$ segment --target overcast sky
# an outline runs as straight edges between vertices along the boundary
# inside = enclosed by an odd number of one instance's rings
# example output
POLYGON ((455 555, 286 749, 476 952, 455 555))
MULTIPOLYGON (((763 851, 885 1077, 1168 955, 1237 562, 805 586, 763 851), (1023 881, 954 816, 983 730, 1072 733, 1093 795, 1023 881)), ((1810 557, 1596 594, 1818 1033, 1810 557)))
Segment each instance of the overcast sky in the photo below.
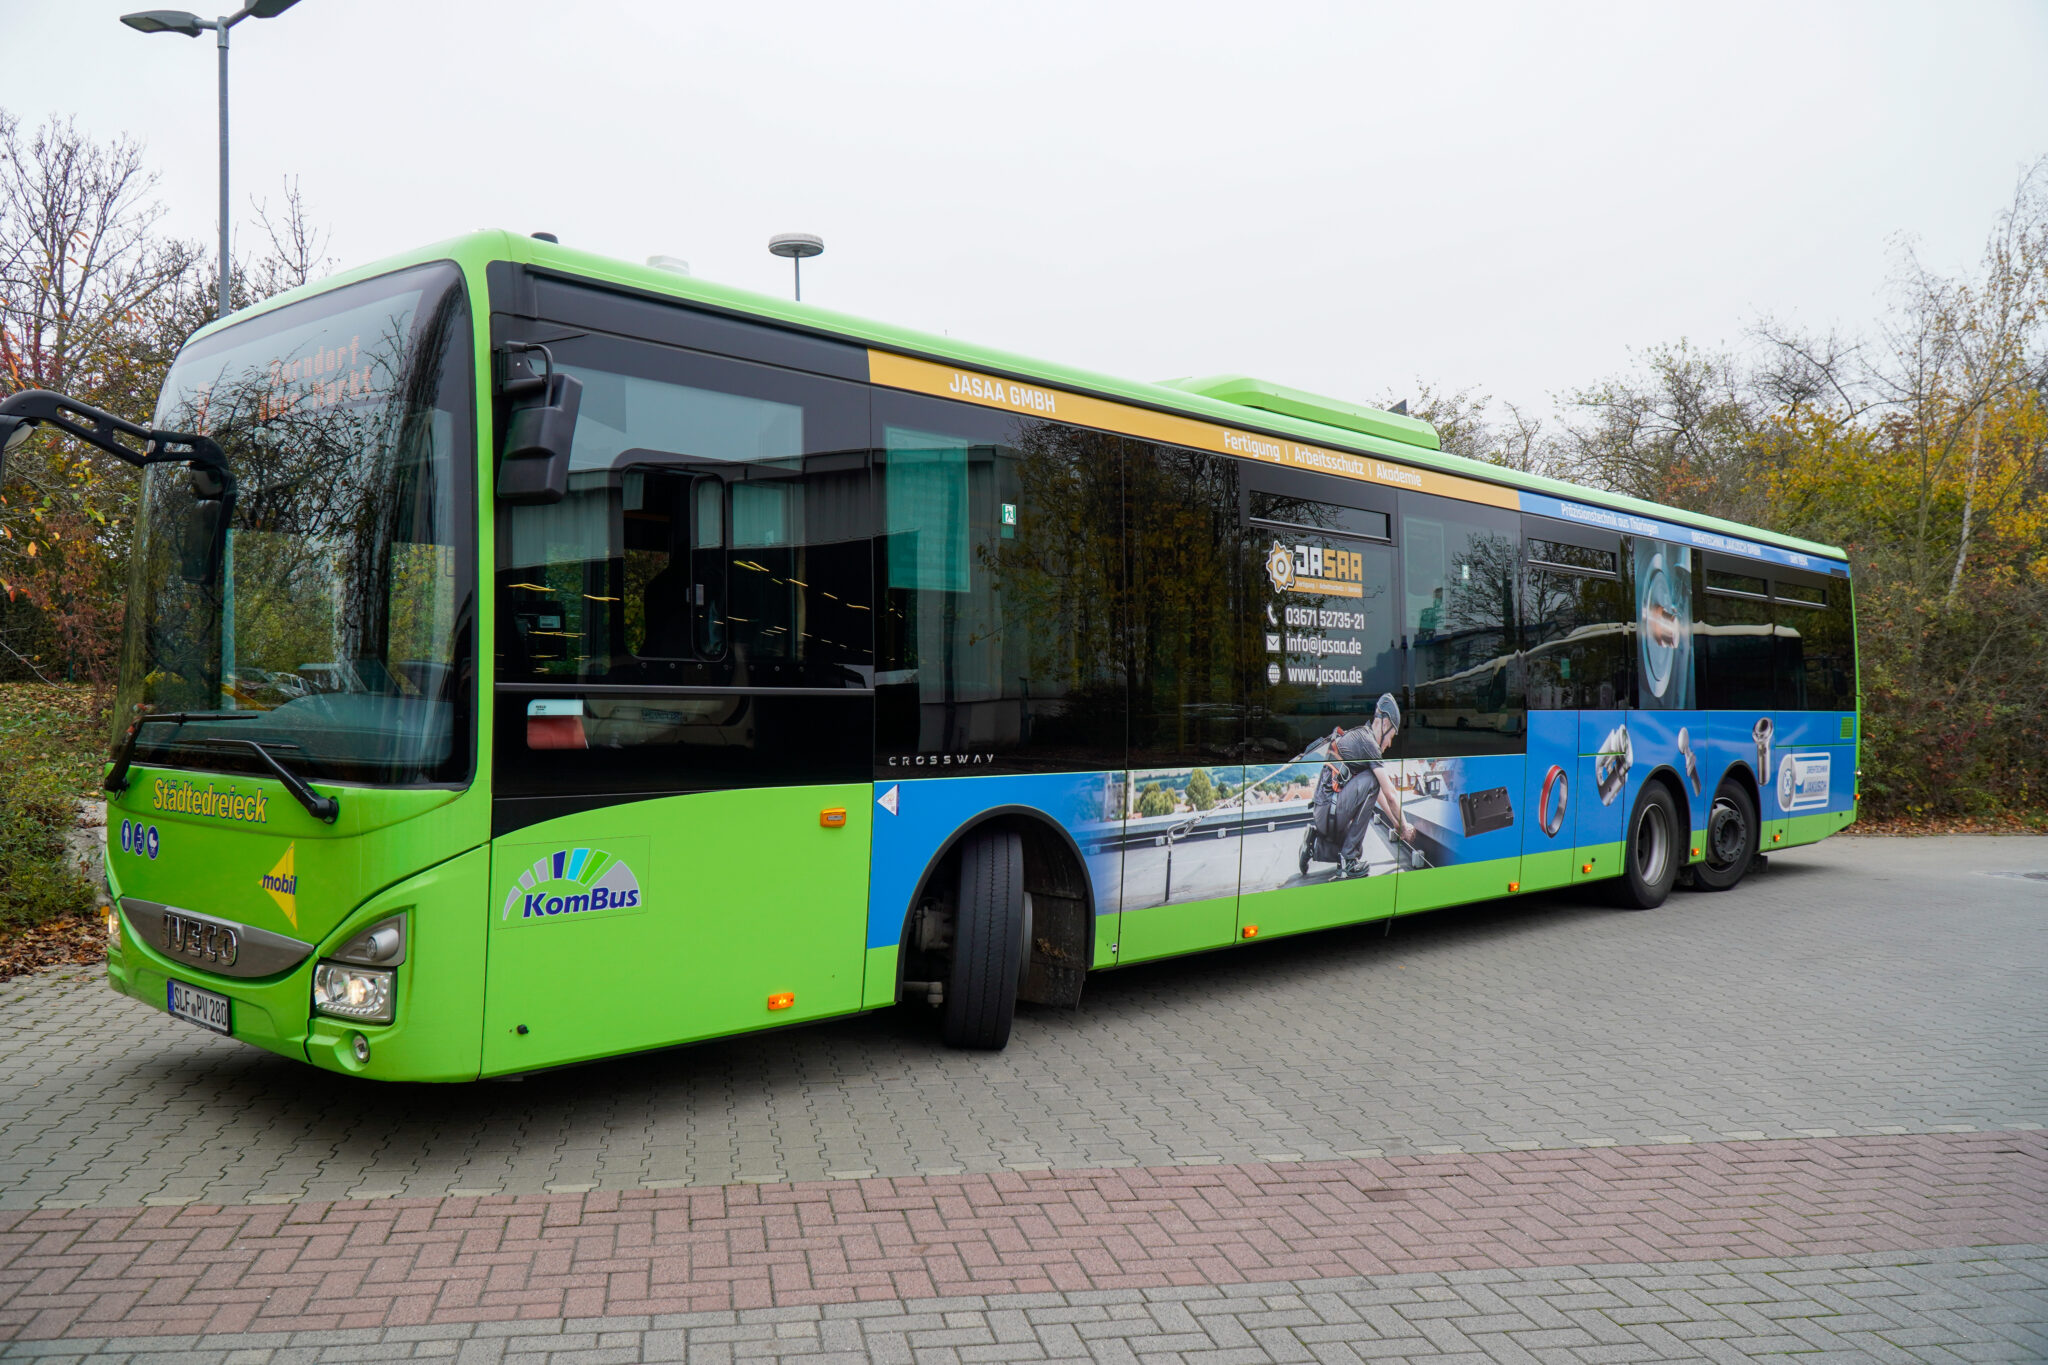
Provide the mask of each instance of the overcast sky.
MULTIPOLYGON (((1163 4, 529 3, 524 0, 304 0, 284 16, 234 29, 233 138, 238 251, 262 244, 250 205, 294 175, 345 265, 483 226, 555 231, 564 242, 631 259, 675 254, 705 277, 780 293, 789 268, 764 250, 776 230, 819 232, 828 251, 805 270, 807 301, 1138 379, 1238 371, 1360 401, 1407 391, 1418 377, 1534 405, 1627 366, 1629 349, 1677 339, 1733 343, 1762 311, 1820 328, 1874 317, 1900 233, 1945 268, 1969 264, 2022 166, 2048 152, 2048 5, 2036 0, 1892 4, 1163 4)), ((64 113, 95 134, 143 139, 175 231, 211 242, 214 225, 215 88, 213 40, 131 33, 103 0, 0 0, 1 104, 29 122, 64 113)))

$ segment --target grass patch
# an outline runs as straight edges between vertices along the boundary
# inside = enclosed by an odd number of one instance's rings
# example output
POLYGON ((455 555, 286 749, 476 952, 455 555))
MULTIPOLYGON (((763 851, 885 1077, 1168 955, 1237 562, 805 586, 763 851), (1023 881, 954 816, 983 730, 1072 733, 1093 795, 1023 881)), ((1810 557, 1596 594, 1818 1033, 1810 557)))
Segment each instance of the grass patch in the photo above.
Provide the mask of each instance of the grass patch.
POLYGON ((0 826, 0 939, 61 920, 89 918, 94 903, 93 886, 66 852, 65 838, 76 826, 78 798, 92 796, 105 749, 104 705, 90 688, 17 683, 0 685, 0 826))

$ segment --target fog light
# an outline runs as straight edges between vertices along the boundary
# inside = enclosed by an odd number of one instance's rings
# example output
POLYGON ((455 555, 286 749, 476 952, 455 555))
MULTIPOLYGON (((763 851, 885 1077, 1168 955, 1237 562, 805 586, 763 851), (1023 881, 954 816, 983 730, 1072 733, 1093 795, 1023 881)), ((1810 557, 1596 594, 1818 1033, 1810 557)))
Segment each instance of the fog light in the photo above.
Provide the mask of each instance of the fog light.
POLYGON ((109 951, 120 952, 123 946, 119 911, 110 907, 106 913, 106 935, 109 951))
POLYGON ((323 961, 316 968, 313 984, 313 1006, 317 1012, 353 1020, 388 1024, 393 1018, 394 975, 391 971, 361 968, 323 961))
POLYGON ((354 1056, 359 1064, 367 1064, 370 1057, 370 1047, 367 1039, 358 1032, 352 1036, 351 1044, 354 1056))

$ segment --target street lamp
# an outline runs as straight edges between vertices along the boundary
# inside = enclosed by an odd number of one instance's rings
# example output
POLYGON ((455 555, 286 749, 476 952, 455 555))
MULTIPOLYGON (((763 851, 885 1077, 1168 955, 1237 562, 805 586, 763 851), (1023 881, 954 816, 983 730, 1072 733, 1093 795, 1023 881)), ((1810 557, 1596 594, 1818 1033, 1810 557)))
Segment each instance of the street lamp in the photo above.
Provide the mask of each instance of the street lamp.
POLYGON ((824 245, 821 237, 807 233, 782 233, 771 237, 768 248, 774 256, 790 258, 793 262, 796 301, 801 301, 801 260, 822 254, 824 245))
POLYGON ((141 11, 122 16, 122 23, 142 33, 175 33, 194 38, 211 29, 217 36, 219 83, 219 271, 217 316, 225 318, 230 310, 230 272, 228 85, 229 29, 244 18, 271 19, 288 9, 298 0, 249 0, 240 11, 209 21, 189 12, 170 10, 141 11))

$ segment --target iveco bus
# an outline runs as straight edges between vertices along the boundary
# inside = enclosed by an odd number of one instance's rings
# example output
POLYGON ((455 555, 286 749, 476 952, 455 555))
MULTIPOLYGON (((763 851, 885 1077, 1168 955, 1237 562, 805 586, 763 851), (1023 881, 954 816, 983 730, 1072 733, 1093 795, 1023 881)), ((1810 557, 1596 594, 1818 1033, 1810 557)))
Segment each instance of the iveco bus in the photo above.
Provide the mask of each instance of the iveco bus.
POLYGON ((1471 901, 1607 880, 1625 905, 1653 907, 1677 884, 1726 890, 1764 853, 1823 838, 1852 820, 1858 702, 1848 564, 1833 548, 1451 457, 1425 422, 1237 376, 1138 384, 969 346, 510 235, 485 232, 307 286, 205 328, 183 348, 147 425, 36 391, 0 403, 0 440, 52 427, 144 466, 108 787, 109 984, 171 1016, 319 1066, 380 1079, 453 1080, 502 1075, 896 1004, 926 1001, 952 1044, 1001 1047, 1018 1000, 1073 1004, 1093 971, 1471 901))

